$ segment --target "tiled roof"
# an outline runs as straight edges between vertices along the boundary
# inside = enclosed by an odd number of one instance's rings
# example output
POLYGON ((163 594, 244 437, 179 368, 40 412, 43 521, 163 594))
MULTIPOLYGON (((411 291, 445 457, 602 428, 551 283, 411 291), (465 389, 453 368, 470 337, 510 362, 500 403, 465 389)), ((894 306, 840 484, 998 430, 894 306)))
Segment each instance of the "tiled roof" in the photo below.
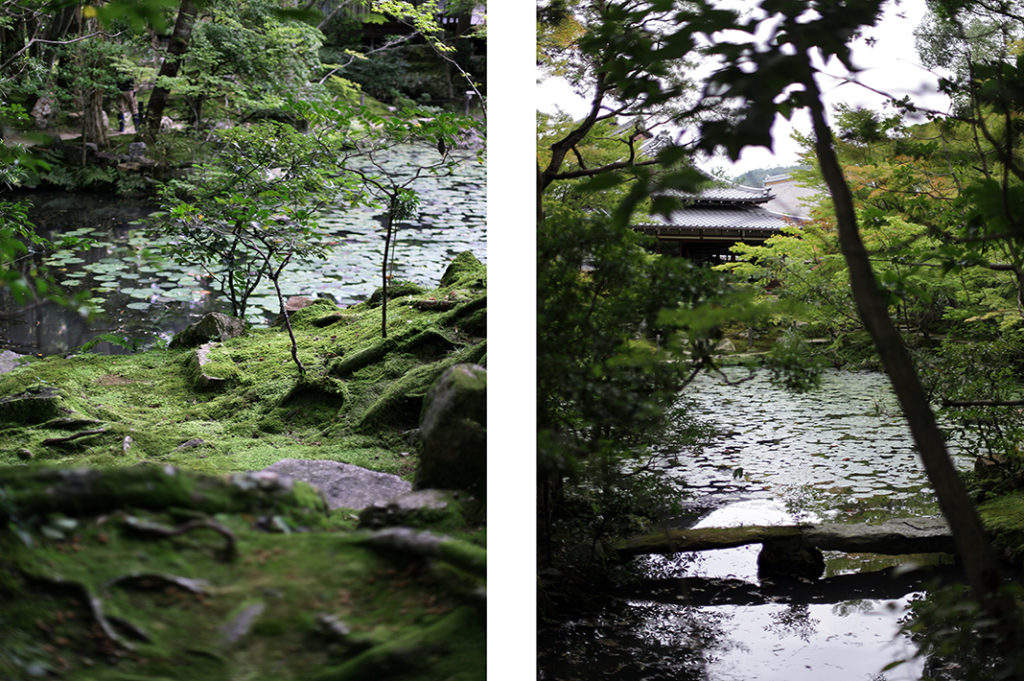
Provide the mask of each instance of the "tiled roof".
POLYGON ((673 211, 667 220, 659 216, 653 216, 635 227, 651 226, 658 227, 662 232, 666 227, 684 229, 735 229, 778 230, 790 223, 782 215, 770 212, 756 206, 740 206, 718 207, 694 206, 673 211))
POLYGON ((734 204, 753 204, 764 203, 772 198, 772 190, 765 188, 755 188, 738 185, 723 187, 713 187, 702 190, 695 194, 682 192, 676 192, 677 195, 698 204, 726 202, 734 204))
POLYGON ((774 195, 773 199, 763 206, 771 211, 788 215, 803 219, 810 218, 810 205, 818 200, 819 194, 818 190, 802 186, 792 179, 771 184, 771 189, 774 195))

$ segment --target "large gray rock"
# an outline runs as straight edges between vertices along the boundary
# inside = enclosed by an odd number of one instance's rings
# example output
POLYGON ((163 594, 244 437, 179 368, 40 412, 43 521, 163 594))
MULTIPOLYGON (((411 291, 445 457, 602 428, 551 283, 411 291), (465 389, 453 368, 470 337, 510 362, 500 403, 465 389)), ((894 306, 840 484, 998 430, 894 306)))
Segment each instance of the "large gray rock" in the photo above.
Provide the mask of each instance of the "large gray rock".
POLYGON ((361 510, 373 504, 386 502, 411 490, 411 484, 397 476, 373 471, 354 465, 331 461, 317 460, 283 459, 263 470, 264 473, 271 473, 309 483, 320 490, 330 509, 341 508, 361 510))
POLYGON ((422 448, 415 484, 416 488, 464 489, 483 497, 486 493, 486 369, 476 364, 458 364, 449 368, 438 378, 425 397, 420 429, 422 448))
POLYGON ((14 352, 9 350, 0 351, 0 374, 6 373, 11 371, 29 360, 29 357, 14 352))
POLYGON ((168 346, 170 348, 187 348, 196 347, 214 341, 222 342, 245 334, 245 325, 243 321, 218 312, 211 312, 173 337, 168 346))

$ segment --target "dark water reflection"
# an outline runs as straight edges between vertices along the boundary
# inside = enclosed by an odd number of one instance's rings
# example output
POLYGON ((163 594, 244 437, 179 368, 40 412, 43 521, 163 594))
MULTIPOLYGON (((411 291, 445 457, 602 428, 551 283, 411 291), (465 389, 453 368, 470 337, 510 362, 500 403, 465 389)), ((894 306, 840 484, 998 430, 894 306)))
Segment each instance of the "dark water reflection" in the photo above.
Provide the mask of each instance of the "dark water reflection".
MULTIPOLYGON (((760 583, 756 567, 759 545, 739 548, 636 559, 635 568, 643 578, 608 590, 603 600, 595 600, 570 617, 566 626, 548 622, 540 639, 542 678, 757 681, 901 681, 920 678, 925 667, 912 642, 897 632, 908 602, 938 576, 949 581, 956 572, 941 565, 891 578, 893 565, 943 563, 936 555, 891 557, 826 552, 826 580, 787 589, 760 583), (882 669, 896 660, 908 661, 887 671, 882 669)), ((694 527, 807 522, 879 522, 894 517, 937 515, 937 506, 884 375, 834 371, 827 373, 822 390, 797 396, 771 386, 762 373, 740 386, 725 386, 710 380, 696 385, 687 395, 695 411, 716 424, 720 434, 704 449, 669 452, 663 474, 687 481, 694 494, 691 509, 704 509, 694 527)))
MULTIPOLYGON (((167 237, 138 229, 137 221, 156 209, 152 204, 108 194, 56 192, 12 193, 3 198, 31 200, 31 217, 42 235, 57 241, 63 236, 93 240, 93 247, 82 251, 62 249, 38 257, 62 290, 89 294, 98 313, 88 318, 71 309, 47 302, 16 307, 7 292, 0 288, 0 348, 24 354, 48 355, 68 352, 107 332, 142 347, 159 344, 207 311, 226 308, 217 299, 214 285, 197 266, 183 265, 159 256, 159 247, 171 243, 167 237)), ((451 175, 425 176, 414 186, 421 198, 418 218, 399 225, 392 277, 431 287, 437 284, 448 261, 467 249, 486 262, 485 167, 467 155, 451 175)), ((344 306, 362 301, 378 287, 383 243, 378 209, 338 207, 325 212, 320 221, 332 244, 326 260, 313 263, 292 262, 282 279, 283 294, 328 298, 344 306)), ((248 321, 262 325, 275 316, 279 304, 271 285, 265 281, 251 296, 248 321)), ((437 156, 437 150, 408 147, 395 150, 395 163, 422 163, 437 156)), ((96 352, 123 353, 130 350, 104 342, 94 347, 96 352)))

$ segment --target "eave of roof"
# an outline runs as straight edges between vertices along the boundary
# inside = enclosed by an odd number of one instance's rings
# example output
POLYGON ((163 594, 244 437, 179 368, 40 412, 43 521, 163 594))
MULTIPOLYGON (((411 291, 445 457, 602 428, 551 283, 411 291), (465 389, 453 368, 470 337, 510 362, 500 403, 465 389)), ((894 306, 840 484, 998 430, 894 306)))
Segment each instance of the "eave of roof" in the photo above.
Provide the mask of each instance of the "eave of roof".
POLYGON ((710 187, 697 193, 681 192, 670 192, 679 198, 695 205, 714 205, 759 204, 767 202, 773 198, 773 192, 767 188, 755 188, 737 185, 726 187, 710 187))
POLYGON ((672 212, 667 219, 653 215, 650 220, 634 225, 634 227, 657 227, 662 232, 667 228, 676 228, 680 230, 693 229, 749 229, 775 231, 794 223, 786 216, 768 211, 756 206, 734 206, 727 207, 691 206, 672 212))

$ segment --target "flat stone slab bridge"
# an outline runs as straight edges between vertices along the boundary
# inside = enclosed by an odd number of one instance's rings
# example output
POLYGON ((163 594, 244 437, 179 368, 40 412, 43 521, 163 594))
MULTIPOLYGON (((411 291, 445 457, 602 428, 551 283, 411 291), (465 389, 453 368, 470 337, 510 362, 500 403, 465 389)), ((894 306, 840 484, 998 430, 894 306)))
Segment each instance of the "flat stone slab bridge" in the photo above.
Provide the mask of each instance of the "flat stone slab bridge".
POLYGON ((879 525, 835 523, 812 525, 764 526, 748 525, 730 528, 708 528, 661 531, 620 541, 613 546, 620 556, 651 554, 666 554, 735 547, 750 544, 786 543, 795 539, 803 539, 807 544, 817 549, 855 553, 874 553, 892 555, 939 552, 951 553, 955 551, 952 534, 943 518, 904 518, 890 520, 879 525))

